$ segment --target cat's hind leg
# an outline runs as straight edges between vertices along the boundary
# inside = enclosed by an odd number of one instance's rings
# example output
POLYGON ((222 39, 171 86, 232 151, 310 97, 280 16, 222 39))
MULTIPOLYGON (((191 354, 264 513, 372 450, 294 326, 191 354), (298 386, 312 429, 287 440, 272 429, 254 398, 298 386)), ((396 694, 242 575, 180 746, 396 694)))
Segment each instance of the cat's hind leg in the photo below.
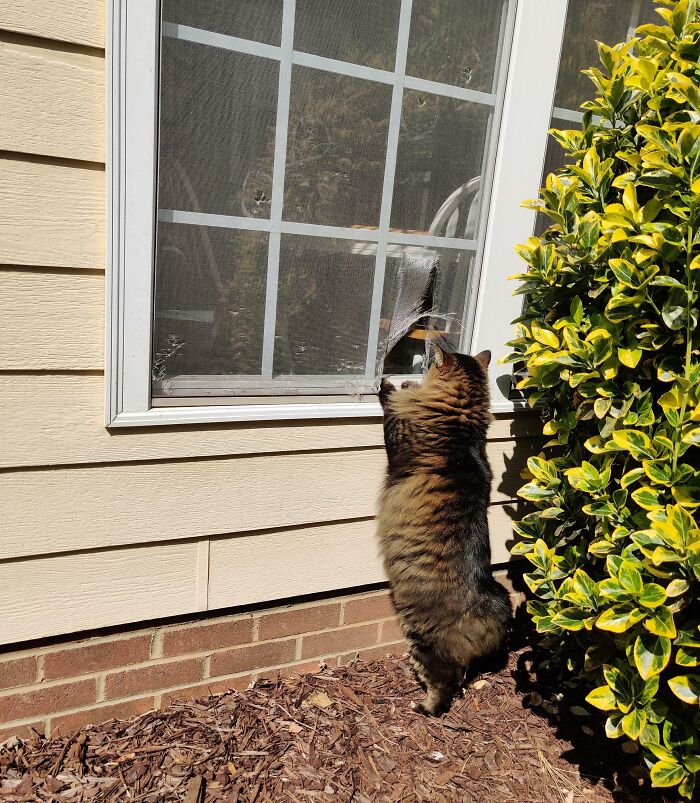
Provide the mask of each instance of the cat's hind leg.
POLYGON ((415 708, 418 712, 431 716, 439 716, 448 711, 463 675, 463 668, 437 655, 429 645, 414 642, 409 653, 412 664, 418 678, 426 690, 426 698, 415 708))

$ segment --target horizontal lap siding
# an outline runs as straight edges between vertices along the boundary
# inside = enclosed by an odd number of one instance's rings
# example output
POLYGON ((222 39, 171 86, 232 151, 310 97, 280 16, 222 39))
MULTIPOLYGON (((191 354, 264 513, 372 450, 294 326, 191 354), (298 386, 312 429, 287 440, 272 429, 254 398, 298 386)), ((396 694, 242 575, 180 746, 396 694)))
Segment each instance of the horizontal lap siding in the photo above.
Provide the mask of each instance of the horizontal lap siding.
POLYGON ((95 136, 96 132, 104 131, 105 121, 104 60, 98 56, 46 48, 15 41, 0 41, 0 110, 0 150, 100 162, 105 158, 104 136, 95 136))
MULTIPOLYGON (((5 526, 0 548, 0 559, 73 550, 225 534, 319 522, 372 517, 385 466, 384 451, 376 449, 284 454, 157 462, 80 466, 64 469, 18 470, 0 473, 0 518, 5 526)), ((504 483, 498 461, 504 466, 507 453, 490 443, 497 478, 492 499, 501 502, 511 497, 498 490, 504 483)))
POLYGON ((98 553, 80 553, 22 561, 0 562, 0 644, 130 622, 182 614, 197 611, 197 545, 191 541, 110 550, 98 553))
POLYGON ((13 32, 96 48, 103 48, 105 41, 105 18, 106 12, 104 0, 3 0, 0 4, 0 30, 13 32))
POLYGON ((0 264, 49 267, 88 268, 105 268, 105 178, 104 169, 97 167, 10 158, 2 157, 0 161, 0 264))
MULTIPOLYGON (((0 610, 0 644, 224 606, 248 604, 382 581, 383 574, 375 543, 373 516, 385 463, 381 425, 376 419, 143 429, 108 432, 103 425, 105 215, 104 128, 104 62, 96 48, 104 47, 104 6, 100 0, 6 0, 0 4, 0 108, 0 318, 0 417, 4 423, 0 457, 0 610)), ((495 476, 491 521, 494 561, 504 561, 518 467, 537 446, 528 424, 501 418, 492 425, 489 452, 495 476)))
POLYGON ((0 318, 3 322, 0 332, 0 370, 51 370, 55 371, 102 370, 104 358, 104 277, 99 274, 64 274, 52 272, 0 269, 0 318))

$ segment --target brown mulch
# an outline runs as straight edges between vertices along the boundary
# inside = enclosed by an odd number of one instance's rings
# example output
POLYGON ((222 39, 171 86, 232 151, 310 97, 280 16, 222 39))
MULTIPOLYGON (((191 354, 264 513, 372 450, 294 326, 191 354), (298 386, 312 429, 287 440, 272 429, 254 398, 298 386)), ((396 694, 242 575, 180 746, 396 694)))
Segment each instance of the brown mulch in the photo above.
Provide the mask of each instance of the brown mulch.
POLYGON ((0 749, 0 801, 166 801, 246 803, 320 801, 365 803, 443 801, 466 803, 561 803, 653 800, 641 793, 642 782, 634 779, 636 758, 593 734, 578 710, 566 725, 556 695, 547 699, 533 689, 525 653, 512 654, 506 667, 472 682, 443 719, 427 719, 412 709, 421 694, 406 659, 360 662, 310 675, 258 682, 250 689, 172 705, 131 720, 86 727, 67 738, 12 740, 0 749), (583 740, 574 751, 572 742, 561 735, 567 728, 583 740))

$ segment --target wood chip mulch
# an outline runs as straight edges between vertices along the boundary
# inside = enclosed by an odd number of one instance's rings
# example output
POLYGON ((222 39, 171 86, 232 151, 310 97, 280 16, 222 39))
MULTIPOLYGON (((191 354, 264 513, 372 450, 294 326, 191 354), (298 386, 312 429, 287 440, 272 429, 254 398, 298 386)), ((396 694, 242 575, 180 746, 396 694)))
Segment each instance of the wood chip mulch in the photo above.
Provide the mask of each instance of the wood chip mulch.
POLYGON ((605 803, 616 800, 641 802, 654 799, 642 794, 643 782, 634 778, 620 762, 639 763, 608 742, 596 753, 604 739, 585 734, 580 716, 569 729, 585 737, 577 747, 561 733, 566 729, 556 708, 530 687, 522 653, 511 656, 507 666, 472 682, 444 718, 426 719, 411 708, 422 696, 405 658, 355 663, 309 675, 258 682, 250 689, 177 704, 132 719, 85 727, 67 738, 11 740, 0 748, 0 802, 9 801, 166 801, 246 803, 313 801, 368 803, 443 801, 465 803, 605 803))

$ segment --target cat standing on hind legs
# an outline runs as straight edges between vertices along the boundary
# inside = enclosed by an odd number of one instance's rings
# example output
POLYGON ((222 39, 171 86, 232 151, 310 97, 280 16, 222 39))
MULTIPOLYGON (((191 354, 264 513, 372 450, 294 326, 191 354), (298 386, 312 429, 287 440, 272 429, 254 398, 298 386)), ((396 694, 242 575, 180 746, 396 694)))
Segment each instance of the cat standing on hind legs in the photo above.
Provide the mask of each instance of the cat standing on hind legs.
POLYGON ((482 352, 475 357, 436 350, 435 358, 422 384, 405 383, 399 391, 384 380, 379 394, 384 413, 384 434, 389 467, 380 499, 378 535, 395 606, 410 646, 410 656, 419 679, 426 687, 426 698, 418 707, 421 712, 437 716, 447 711, 472 659, 499 650, 504 644, 512 615, 507 591, 492 578, 487 514, 492 476, 486 456, 486 432, 491 419, 486 371, 491 352, 482 352))

